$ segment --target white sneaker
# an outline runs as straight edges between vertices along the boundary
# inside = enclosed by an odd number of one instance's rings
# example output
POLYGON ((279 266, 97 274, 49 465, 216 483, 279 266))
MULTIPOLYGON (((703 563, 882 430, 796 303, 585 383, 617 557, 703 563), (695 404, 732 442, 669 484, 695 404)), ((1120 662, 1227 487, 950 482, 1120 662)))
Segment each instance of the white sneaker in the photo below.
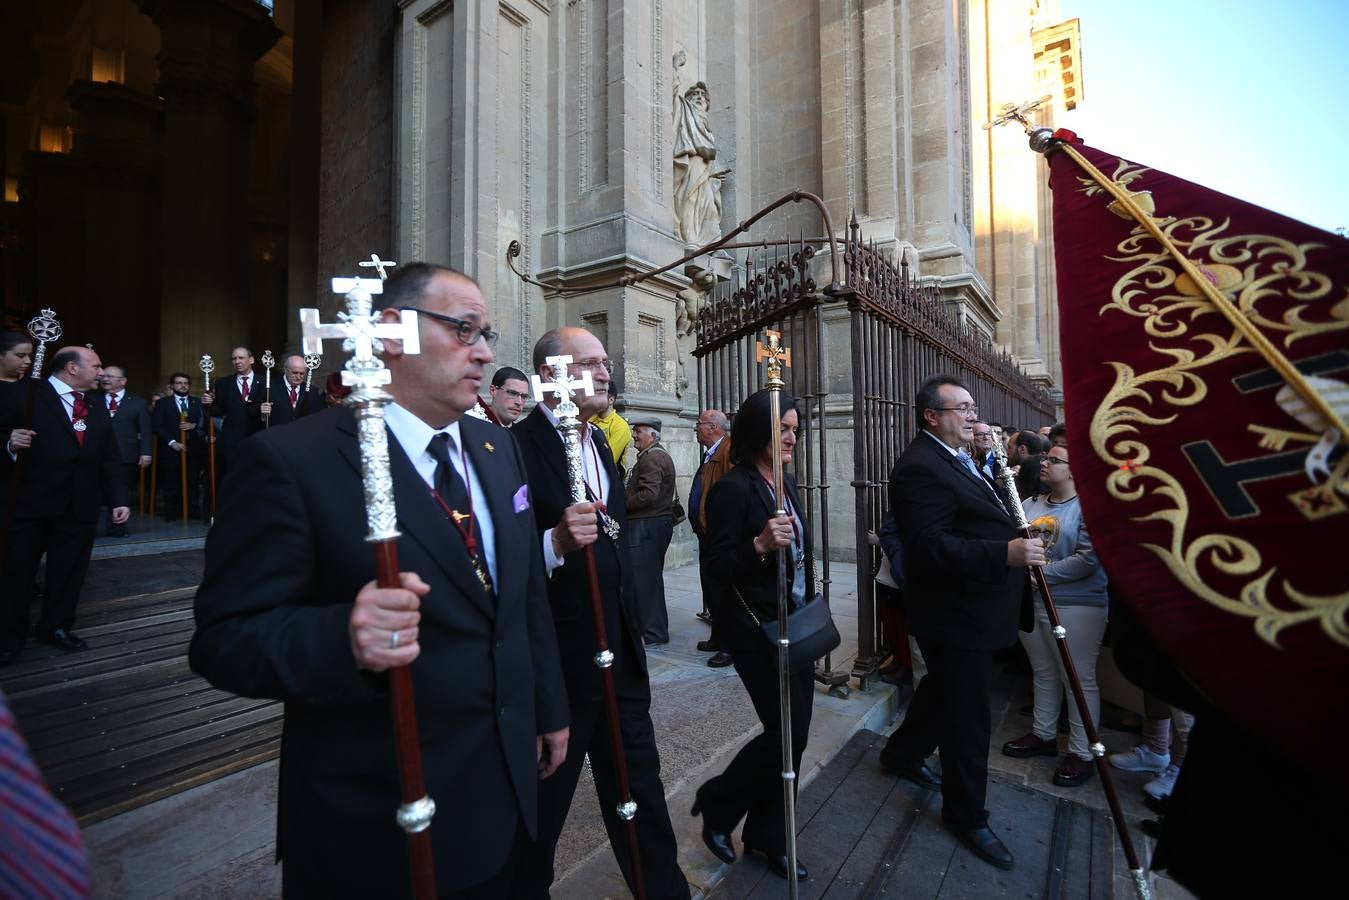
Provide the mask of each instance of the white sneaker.
POLYGON ((1118 769, 1130 772, 1147 772, 1158 774, 1164 772, 1170 764, 1170 753, 1159 754, 1140 744, 1128 752, 1111 754, 1109 758, 1110 765, 1118 769))
POLYGON ((1169 764, 1158 776, 1148 782, 1143 789, 1146 794, 1157 800, 1166 800, 1174 790, 1174 786, 1180 772, 1180 766, 1176 764, 1169 764))

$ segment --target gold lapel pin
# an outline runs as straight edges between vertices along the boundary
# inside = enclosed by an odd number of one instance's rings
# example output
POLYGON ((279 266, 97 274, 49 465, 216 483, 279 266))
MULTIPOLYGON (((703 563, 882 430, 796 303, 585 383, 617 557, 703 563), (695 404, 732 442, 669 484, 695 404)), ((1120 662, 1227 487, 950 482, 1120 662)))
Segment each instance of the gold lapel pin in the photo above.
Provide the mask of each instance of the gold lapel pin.
POLYGON ((490 453, 495 451, 494 445, 490 442, 484 442, 484 448, 490 453))

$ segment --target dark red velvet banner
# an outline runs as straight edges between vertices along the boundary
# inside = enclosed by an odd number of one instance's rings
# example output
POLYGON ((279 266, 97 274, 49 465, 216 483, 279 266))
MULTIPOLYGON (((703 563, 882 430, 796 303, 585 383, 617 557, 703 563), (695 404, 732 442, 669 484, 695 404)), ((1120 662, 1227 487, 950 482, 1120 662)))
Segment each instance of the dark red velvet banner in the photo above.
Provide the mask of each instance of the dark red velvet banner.
MULTIPOLYGON (((1215 308, 1156 239, 1125 214, 1065 151, 1050 155, 1066 413, 1072 467, 1090 532, 1117 592, 1191 681, 1227 716, 1308 768, 1345 783, 1344 751, 1349 721, 1349 460, 1346 445, 1215 308)), ((1345 418, 1349 420, 1349 240, 1194 184, 1074 142, 1070 145, 1135 197, 1166 234, 1345 418)))

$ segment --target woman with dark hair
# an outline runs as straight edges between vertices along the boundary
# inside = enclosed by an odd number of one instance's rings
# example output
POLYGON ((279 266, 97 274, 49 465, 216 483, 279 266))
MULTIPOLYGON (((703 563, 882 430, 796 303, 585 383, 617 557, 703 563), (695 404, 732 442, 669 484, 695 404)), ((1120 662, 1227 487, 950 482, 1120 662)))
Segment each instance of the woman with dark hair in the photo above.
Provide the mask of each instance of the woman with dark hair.
MULTIPOLYGON (((713 486, 706 500, 707 554, 704 563, 725 587, 719 609, 713 610, 726 649, 763 725, 763 732, 743 747, 723 773, 704 783, 697 791, 693 815, 704 815, 702 837, 710 852, 729 864, 737 859, 731 835, 742 819, 746 820, 741 835, 745 853, 762 852, 776 875, 788 877, 781 762, 782 732, 779 713, 777 647, 767 639, 759 624, 778 620, 778 553, 787 553, 792 607, 803 605, 813 594, 811 567, 806 564, 810 543, 794 478, 784 472, 787 516, 773 516, 778 504, 773 492, 772 432, 769 391, 763 390, 749 396, 735 417, 731 440, 733 468, 713 486)), ((798 771, 808 735, 814 692, 811 667, 790 674, 792 752, 798 771)), ((781 454, 784 470, 790 465, 797 440, 798 416, 793 399, 781 398, 781 454)), ((797 878, 803 881, 809 875, 798 859, 797 878)))
POLYGON ((28 335, 7 331, 0 334, 0 382, 16 382, 22 379, 31 368, 33 352, 33 341, 28 335))

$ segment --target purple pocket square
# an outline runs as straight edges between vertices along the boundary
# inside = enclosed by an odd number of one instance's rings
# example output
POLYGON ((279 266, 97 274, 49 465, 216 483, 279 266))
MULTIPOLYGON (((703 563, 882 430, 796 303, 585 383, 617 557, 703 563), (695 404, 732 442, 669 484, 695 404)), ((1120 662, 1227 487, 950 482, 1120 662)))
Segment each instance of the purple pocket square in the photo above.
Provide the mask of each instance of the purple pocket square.
POLYGON ((527 484, 522 484, 513 496, 513 508, 514 512, 519 513, 530 508, 527 484))

